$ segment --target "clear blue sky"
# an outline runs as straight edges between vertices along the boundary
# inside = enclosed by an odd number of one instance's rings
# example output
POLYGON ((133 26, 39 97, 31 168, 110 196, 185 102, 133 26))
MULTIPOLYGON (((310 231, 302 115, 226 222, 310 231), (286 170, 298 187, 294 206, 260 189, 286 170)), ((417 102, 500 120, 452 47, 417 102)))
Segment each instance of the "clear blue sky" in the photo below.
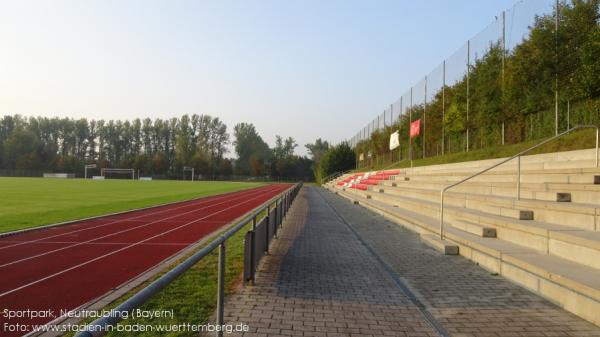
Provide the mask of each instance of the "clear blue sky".
POLYGON ((319 137, 336 142, 351 136, 470 38, 494 20, 494 16, 513 5, 514 0, 310 1, 51 1, 4 0, 0 2, 0 114, 13 114, 99 118, 109 119, 168 118, 187 113, 208 114, 222 118, 231 130, 237 122, 253 122, 267 142, 272 145, 276 134, 294 137, 299 144, 298 153, 305 153, 304 144, 319 137))

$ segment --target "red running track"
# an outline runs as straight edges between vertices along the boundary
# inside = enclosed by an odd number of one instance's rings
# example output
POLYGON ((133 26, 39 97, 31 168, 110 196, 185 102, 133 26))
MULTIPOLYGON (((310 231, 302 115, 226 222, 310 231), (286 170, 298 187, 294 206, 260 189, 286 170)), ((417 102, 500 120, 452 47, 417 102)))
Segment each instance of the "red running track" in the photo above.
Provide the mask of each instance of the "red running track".
POLYGON ((25 333, 6 331, 5 324, 22 324, 30 326, 48 323, 55 318, 14 318, 9 320, 4 314, 4 310, 22 311, 27 310, 37 311, 52 310, 54 315, 60 316, 61 310, 71 310, 105 294, 148 270, 228 223, 260 205, 291 186, 287 184, 277 184, 183 202, 122 214, 103 217, 51 228, 0 238, 0 336, 20 336, 25 333))

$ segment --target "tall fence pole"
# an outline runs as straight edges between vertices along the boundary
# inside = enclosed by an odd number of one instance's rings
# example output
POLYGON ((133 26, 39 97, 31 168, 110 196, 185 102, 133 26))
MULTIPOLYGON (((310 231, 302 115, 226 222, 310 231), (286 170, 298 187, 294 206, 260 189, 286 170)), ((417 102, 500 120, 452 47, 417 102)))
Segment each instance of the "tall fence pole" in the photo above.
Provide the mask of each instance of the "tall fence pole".
POLYGON ((502 59, 501 67, 502 65, 501 73, 502 97, 501 101, 502 107, 502 119, 503 117, 502 126, 502 130, 501 137, 502 135, 501 144, 504 145, 505 143, 505 120, 504 122, 506 109, 505 108, 505 71, 506 37, 506 32, 505 17, 506 11, 503 11, 502 14, 502 59))
POLYGON ((423 119, 423 127, 422 156, 423 160, 426 156, 426 120, 427 100, 427 76, 425 76, 424 94, 424 98, 423 119))
POLYGON ((467 89, 466 98, 466 152, 470 151, 469 150, 469 115, 470 89, 469 85, 470 77, 470 40, 468 40, 467 43, 467 63, 466 84, 466 91, 467 89))
POLYGON ((559 18, 559 0, 556 0, 555 17, 555 60, 556 64, 555 75, 555 135, 559 134, 558 133, 558 117, 559 105, 558 101, 559 97, 558 76, 558 40, 559 18))
POLYGON ((444 151, 445 145, 445 90, 446 82, 445 84, 446 78, 446 60, 444 60, 443 62, 442 73, 443 71, 442 78, 442 130, 442 155, 444 155, 445 149, 444 151))
POLYGON ((412 150, 412 139, 410 133, 411 126, 412 122, 412 107, 413 89, 411 86, 410 95, 409 115, 409 128, 408 132, 409 140, 409 159, 411 163, 411 168, 412 166, 412 161, 413 157, 412 150))
MULTIPOLYGON (((400 134, 401 134, 400 130, 402 123, 401 119, 403 112, 403 96, 401 96, 400 99, 400 103, 399 120, 399 139, 401 139, 400 134)), ((400 160, 402 160, 402 146, 399 146, 400 151, 399 156, 400 154, 400 160)))

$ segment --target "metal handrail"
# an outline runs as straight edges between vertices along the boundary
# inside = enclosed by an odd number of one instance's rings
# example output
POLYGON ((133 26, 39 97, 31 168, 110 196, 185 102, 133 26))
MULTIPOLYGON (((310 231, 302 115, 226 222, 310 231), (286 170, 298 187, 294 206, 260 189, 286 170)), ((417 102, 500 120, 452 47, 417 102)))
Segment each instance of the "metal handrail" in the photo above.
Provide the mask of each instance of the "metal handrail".
POLYGON ((344 174, 345 171, 337 171, 329 175, 323 179, 322 180, 322 184, 324 184, 344 174))
POLYGON ((321 179, 321 184, 323 184, 327 183, 329 178, 334 175, 338 173, 340 173, 338 172, 340 171, 336 172, 327 176, 326 177, 321 179))
POLYGON ((330 181, 351 171, 352 170, 347 170, 345 171, 338 171, 331 174, 322 179, 321 184, 325 184, 330 181))
POLYGON ((595 167, 598 167, 599 161, 599 142, 600 130, 599 126, 593 125, 578 125, 571 128, 541 142, 489 167, 461 180, 443 188, 440 193, 440 239, 444 239, 444 230, 443 232, 444 224, 444 196, 446 191, 454 187, 472 179, 501 165, 514 159, 517 158, 517 163, 516 196, 517 200, 520 200, 521 161, 521 156, 552 141, 578 129, 588 128, 592 128, 596 129, 595 163, 595 167))
MULTIPOLYGON (((217 297, 217 325, 223 325, 224 319, 224 298, 225 242, 240 230, 250 223, 256 224, 256 219, 264 210, 269 210, 272 204, 280 201, 289 207, 293 199, 302 185, 302 183, 297 183, 292 187, 282 192, 256 208, 248 215, 239 221, 236 225, 220 235, 201 249, 166 273, 141 290, 112 310, 110 315, 105 315, 88 324, 85 330, 79 332, 75 337, 95 337, 104 336, 107 332, 106 328, 116 324, 123 319, 122 313, 132 311, 139 307, 149 299, 217 248, 219 249, 217 297)), ((222 336, 222 329, 217 329, 217 336, 222 336)))

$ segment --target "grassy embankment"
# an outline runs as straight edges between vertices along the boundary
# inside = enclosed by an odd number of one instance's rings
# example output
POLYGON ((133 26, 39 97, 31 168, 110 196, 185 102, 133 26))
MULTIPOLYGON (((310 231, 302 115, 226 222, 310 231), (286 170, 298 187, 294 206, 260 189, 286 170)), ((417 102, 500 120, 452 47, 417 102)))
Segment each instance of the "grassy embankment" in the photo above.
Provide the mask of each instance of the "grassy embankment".
MULTIPOLYGON (((541 142, 543 140, 535 140, 516 144, 502 145, 464 152, 454 153, 422 159, 413 160, 413 167, 454 163, 498 158, 509 157, 541 142)), ((595 130, 591 129, 585 129, 564 136, 528 153, 528 155, 546 153, 576 150, 595 147, 595 130)), ((355 171, 363 171, 410 167, 410 161, 405 160, 394 164, 384 163, 360 168, 355 171)))

